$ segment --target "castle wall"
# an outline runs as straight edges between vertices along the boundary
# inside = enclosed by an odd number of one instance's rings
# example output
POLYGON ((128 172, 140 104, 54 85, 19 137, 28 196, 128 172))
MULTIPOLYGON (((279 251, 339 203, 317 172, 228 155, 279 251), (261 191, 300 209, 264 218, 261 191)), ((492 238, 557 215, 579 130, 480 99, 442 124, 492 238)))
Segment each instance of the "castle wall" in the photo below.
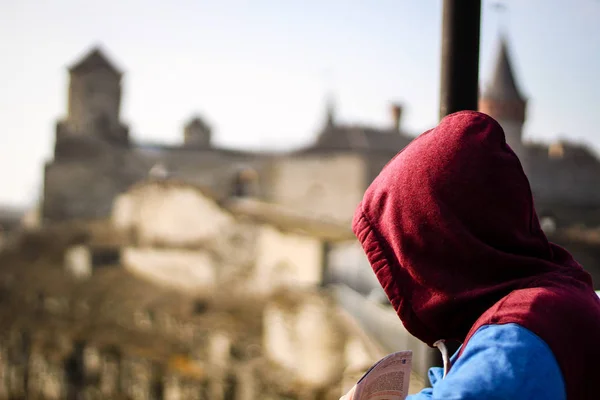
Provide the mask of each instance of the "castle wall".
POLYGON ((101 159, 93 161, 54 162, 46 165, 44 181, 44 199, 42 211, 44 221, 57 221, 73 219, 93 219, 106 218, 110 213, 112 202, 116 195, 122 192, 140 178, 134 174, 127 174, 123 165, 122 160, 119 156, 106 159, 101 159))
POLYGON ((316 237, 277 229, 268 224, 238 215, 225 210, 212 198, 191 184, 169 181, 149 181, 135 186, 115 199, 112 217, 112 224, 128 242, 122 257, 125 267, 156 281, 186 289, 214 287, 218 283, 248 280, 243 285, 251 290, 267 294, 280 287, 317 286, 322 283, 324 263, 322 239, 316 237))
POLYGON ((215 195, 222 197, 230 195, 233 189, 236 173, 243 168, 250 168, 255 169, 261 178, 258 183, 259 187, 259 195, 263 194, 268 183, 268 173, 270 165, 270 159, 266 157, 262 158, 251 154, 214 150, 161 150, 138 148, 133 150, 134 156, 143 159, 149 168, 159 163, 165 167, 168 177, 182 180, 201 187, 210 188, 215 195))
POLYGON ((542 201, 574 206, 586 206, 593 205, 600 206, 600 164, 592 167, 583 167, 555 166, 550 162, 545 165, 538 165, 529 168, 529 174, 534 194, 542 201))
POLYGON ((142 184, 117 197, 114 203, 113 216, 112 221, 118 229, 131 232, 139 246, 163 246, 183 248, 197 247, 208 241, 213 237, 221 235, 227 227, 235 222, 233 216, 224 211, 216 202, 205 195, 194 186, 169 184, 158 182, 142 184))
POLYGON ((125 148, 116 147, 95 138, 89 139, 61 139, 57 141, 57 153, 54 160, 46 165, 44 183, 43 218, 47 221, 55 221, 73 219, 105 218, 109 216, 113 201, 117 195, 125 191, 135 183, 148 178, 153 167, 160 164, 165 168, 167 177, 179 179, 196 185, 209 188, 219 197, 229 196, 232 191, 236 173, 243 167, 251 166, 263 179, 258 180, 258 195, 266 191, 265 187, 269 185, 269 159, 265 158, 261 159, 241 153, 214 151, 187 151, 167 149, 125 148))
MULTIPOLYGON (((70 157, 64 155, 46 166, 43 214, 45 221, 79 218, 104 218, 108 216, 113 199, 133 184, 146 178, 154 165, 163 163, 168 176, 209 188, 219 197, 227 197, 233 193, 236 174, 243 168, 253 168, 258 174, 257 195, 266 200, 317 216, 332 217, 345 222, 349 221, 366 188, 392 156, 385 154, 358 155, 351 154, 268 157, 253 156, 242 153, 214 151, 148 150, 138 148, 130 150, 104 146, 99 147, 90 142, 88 152, 81 153, 81 143, 73 144, 70 157)), ((553 213, 565 224, 583 223, 592 226, 600 225, 600 165, 596 158, 589 155, 566 155, 562 158, 549 158, 547 149, 533 151, 526 146, 519 154, 524 169, 530 181, 539 213, 553 213)))
POLYGON ((273 177, 269 200, 287 207, 308 213, 314 216, 332 218, 345 222, 349 222, 357 205, 362 198, 366 185, 367 166, 361 155, 351 154, 331 154, 326 156, 320 155, 310 155, 282 158, 277 161, 277 167, 273 172, 273 177))
POLYGON ((595 158, 588 156, 571 156, 567 155, 563 158, 549 158, 547 150, 540 154, 524 157, 523 165, 530 182, 536 203, 536 209, 540 215, 551 215, 555 217, 559 225, 583 224, 589 226, 600 226, 600 162, 595 158))

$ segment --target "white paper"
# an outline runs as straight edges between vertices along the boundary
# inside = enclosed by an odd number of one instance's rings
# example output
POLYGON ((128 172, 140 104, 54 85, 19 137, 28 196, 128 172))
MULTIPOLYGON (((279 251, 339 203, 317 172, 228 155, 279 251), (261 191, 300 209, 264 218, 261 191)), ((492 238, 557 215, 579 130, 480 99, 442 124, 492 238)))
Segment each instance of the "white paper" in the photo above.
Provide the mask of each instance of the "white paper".
POLYGON ((404 400, 408 394, 411 370, 412 366, 412 351, 403 351, 390 354, 375 364, 369 369, 352 389, 344 396, 339 400, 404 400))

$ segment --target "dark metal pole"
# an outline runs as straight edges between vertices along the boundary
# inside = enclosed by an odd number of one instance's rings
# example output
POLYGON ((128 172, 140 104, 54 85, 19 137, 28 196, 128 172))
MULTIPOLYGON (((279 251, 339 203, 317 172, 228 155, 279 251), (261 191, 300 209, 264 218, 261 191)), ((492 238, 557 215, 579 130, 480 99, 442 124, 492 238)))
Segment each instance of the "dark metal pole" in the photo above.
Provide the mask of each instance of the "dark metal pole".
POLYGON ((449 114, 463 110, 477 110, 478 104, 478 86, 479 56, 481 0, 443 0, 442 53, 441 95, 440 102, 440 119, 449 114))
MULTIPOLYGON (((477 110, 478 106, 479 53, 481 5, 481 0, 443 0, 442 53, 442 60, 440 110, 440 119, 449 114, 463 110, 477 110)), ((427 363, 431 366, 442 366, 442 360, 438 349, 430 349, 427 363)), ((459 348, 457 343, 447 343, 451 355, 459 348)))

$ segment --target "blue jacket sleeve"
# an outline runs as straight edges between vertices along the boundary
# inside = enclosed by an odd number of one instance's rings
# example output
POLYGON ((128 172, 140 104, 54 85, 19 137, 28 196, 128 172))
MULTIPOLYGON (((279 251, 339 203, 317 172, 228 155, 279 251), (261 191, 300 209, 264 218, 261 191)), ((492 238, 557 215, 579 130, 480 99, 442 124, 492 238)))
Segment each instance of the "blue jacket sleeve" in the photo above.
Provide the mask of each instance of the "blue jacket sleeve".
POLYGON ((490 325, 481 327, 468 342, 461 356, 456 361, 456 354, 451 360, 452 366, 446 378, 442 379, 442 368, 430 368, 429 376, 432 386, 414 395, 408 396, 407 400, 443 399, 447 400, 494 399, 530 399, 565 400, 566 396, 563 376, 552 352, 545 342, 532 332, 516 324, 490 325))

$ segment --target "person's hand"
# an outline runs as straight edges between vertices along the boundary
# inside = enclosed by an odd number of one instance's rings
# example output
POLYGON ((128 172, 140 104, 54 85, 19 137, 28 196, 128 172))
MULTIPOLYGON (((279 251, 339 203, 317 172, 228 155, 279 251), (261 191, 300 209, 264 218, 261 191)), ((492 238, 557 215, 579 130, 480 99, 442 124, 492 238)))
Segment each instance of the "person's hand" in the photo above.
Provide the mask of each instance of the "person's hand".
POLYGON ((353 400, 354 394, 356 387, 356 385, 352 387, 348 393, 340 398, 339 400, 353 400))

